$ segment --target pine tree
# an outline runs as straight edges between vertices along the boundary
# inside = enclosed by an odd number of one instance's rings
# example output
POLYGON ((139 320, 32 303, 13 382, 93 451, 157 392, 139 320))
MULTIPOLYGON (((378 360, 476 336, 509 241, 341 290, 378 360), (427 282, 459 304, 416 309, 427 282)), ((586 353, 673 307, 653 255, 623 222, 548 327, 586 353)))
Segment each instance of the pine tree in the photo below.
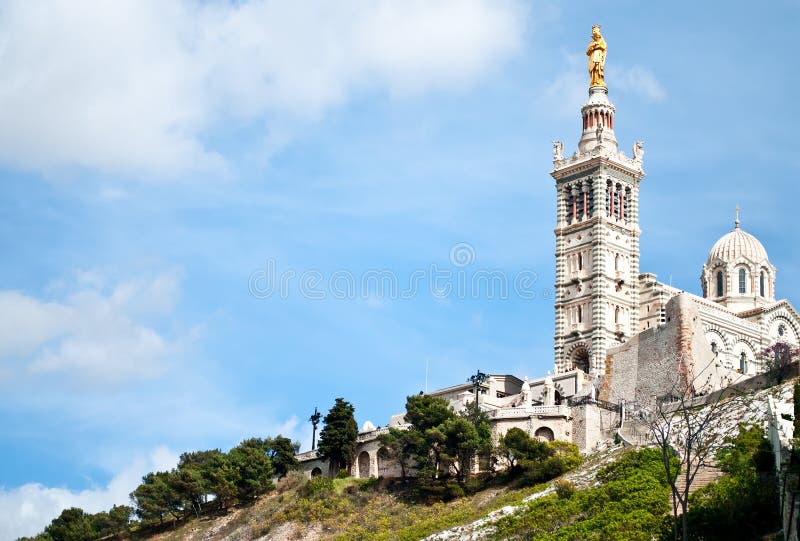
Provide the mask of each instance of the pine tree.
POLYGON ((342 398, 337 398, 334 405, 324 419, 325 425, 320 434, 318 449, 320 456, 324 459, 329 461, 329 472, 333 477, 340 469, 345 468, 349 471, 352 465, 356 449, 356 440, 358 433, 357 424, 354 417, 354 407, 342 398))

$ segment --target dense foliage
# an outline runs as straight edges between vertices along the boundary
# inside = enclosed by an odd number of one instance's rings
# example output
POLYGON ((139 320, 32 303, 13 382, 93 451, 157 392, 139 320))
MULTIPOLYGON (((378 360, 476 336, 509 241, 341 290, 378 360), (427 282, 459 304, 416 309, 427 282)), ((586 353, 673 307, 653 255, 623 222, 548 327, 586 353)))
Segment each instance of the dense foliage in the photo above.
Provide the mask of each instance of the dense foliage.
POLYGON ((557 493, 531 501, 521 511, 500 520, 497 525, 496 538, 501 539, 564 540, 649 541, 661 535, 669 510, 668 499, 669 491, 659 451, 651 449, 627 452, 619 461, 601 469, 597 476, 600 486, 576 492, 570 485, 558 486, 557 493))
POLYGON ((354 460, 358 430, 354 415, 354 407, 342 398, 336 398, 335 403, 323 420, 325 425, 320 434, 319 444, 317 450, 322 458, 329 461, 329 469, 331 474, 335 474, 341 469, 350 470, 354 460))
POLYGON ((573 444, 559 441, 549 442, 543 442, 530 437, 528 433, 518 428, 511 428, 500 440, 497 450, 498 458, 509 466, 505 476, 519 479, 518 483, 524 486, 540 483, 554 478, 577 467, 582 461, 578 448, 573 444))
POLYGON ((115 506, 110 511, 93 514, 88 514, 79 508, 72 508, 66 509, 46 527, 43 533, 33 538, 21 538, 21 541, 82 541, 117 535, 127 531, 129 522, 133 512, 133 508, 126 506, 115 506))
POLYGON ((769 442, 764 436, 760 426, 740 426, 738 436, 725 438, 725 444, 717 453, 717 462, 721 470, 726 474, 717 481, 702 488, 691 496, 688 516, 690 528, 690 539, 710 541, 719 540, 742 540, 759 539, 765 534, 778 530, 778 497, 774 466, 774 456, 769 442))
POLYGON ((476 413, 465 412, 460 415, 456 414, 444 399, 426 395, 408 396, 406 404, 406 419, 411 425, 408 437, 404 440, 411 443, 409 451, 418 471, 418 477, 426 481, 446 481, 453 476, 459 485, 465 482, 472 468, 474 459, 478 453, 491 447, 491 434, 488 421, 480 412, 476 413))

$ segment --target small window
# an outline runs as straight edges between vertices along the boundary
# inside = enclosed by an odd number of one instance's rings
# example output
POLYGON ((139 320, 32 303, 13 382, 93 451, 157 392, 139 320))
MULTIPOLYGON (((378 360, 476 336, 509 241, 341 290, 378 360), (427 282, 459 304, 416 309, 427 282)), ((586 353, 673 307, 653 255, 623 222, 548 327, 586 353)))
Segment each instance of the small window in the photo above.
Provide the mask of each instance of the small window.
POLYGON ((740 357, 740 369, 741 373, 746 373, 747 367, 747 361, 746 354, 745 352, 741 352, 740 357))
POLYGON ((615 271, 619 271, 620 269, 620 256, 621 255, 617 254, 614 259, 614 267, 615 271))
POLYGON ((578 256, 578 269, 581 270, 583 269, 583 258, 581 253, 579 253, 578 256))
POLYGON ((782 323, 778 328, 778 335, 781 337, 783 337, 785 333, 785 327, 782 323))
POLYGON ((721 297, 723 296, 724 288, 724 279, 723 274, 720 270, 717 273, 717 278, 716 280, 717 284, 716 290, 717 288, 717 297, 721 297))
POLYGON ((615 308, 614 317, 615 323, 619 323, 620 321, 620 308, 618 307, 615 308))
POLYGON ((764 270, 760 272, 759 282, 759 286, 760 296, 765 297, 766 297, 765 292, 765 275, 764 270))
POLYGON ((717 343, 714 341, 711 342, 711 347, 712 353, 716 354, 718 351, 717 347, 717 343))
POLYGON ((742 294, 746 293, 746 270, 740 267, 739 272, 739 293, 742 294))
POLYGON ((578 318, 578 322, 582 322, 582 307, 580 306, 578 306, 577 312, 578 318))

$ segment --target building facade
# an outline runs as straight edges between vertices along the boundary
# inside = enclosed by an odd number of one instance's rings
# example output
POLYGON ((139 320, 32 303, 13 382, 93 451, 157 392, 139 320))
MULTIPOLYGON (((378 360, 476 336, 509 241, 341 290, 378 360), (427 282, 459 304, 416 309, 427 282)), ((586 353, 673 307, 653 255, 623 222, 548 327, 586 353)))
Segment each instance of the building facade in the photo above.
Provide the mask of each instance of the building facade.
POLYGON ((614 131, 614 107, 609 100, 607 86, 594 86, 589 89, 589 99, 581 110, 583 130, 575 153, 568 157, 562 156, 563 146, 561 142, 554 142, 554 167, 551 173, 556 182, 556 195, 555 360, 555 373, 579 369, 593 376, 604 375, 607 349, 629 337, 638 330, 638 312, 639 236, 638 209, 639 187, 643 177, 641 144, 637 143, 632 159, 619 151, 614 131))

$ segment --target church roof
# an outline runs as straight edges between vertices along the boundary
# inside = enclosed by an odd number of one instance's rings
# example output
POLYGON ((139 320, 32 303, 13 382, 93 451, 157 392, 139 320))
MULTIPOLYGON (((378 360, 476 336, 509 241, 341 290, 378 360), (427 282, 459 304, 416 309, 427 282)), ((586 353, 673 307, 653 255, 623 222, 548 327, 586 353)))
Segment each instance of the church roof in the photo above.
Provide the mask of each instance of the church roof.
POLYGON ((733 262, 742 257, 754 263, 761 263, 768 260, 767 252, 764 247, 758 239, 740 228, 738 219, 737 218, 734 230, 721 237, 714 245, 711 250, 708 259, 709 266, 715 260, 719 259, 725 262, 733 262))

